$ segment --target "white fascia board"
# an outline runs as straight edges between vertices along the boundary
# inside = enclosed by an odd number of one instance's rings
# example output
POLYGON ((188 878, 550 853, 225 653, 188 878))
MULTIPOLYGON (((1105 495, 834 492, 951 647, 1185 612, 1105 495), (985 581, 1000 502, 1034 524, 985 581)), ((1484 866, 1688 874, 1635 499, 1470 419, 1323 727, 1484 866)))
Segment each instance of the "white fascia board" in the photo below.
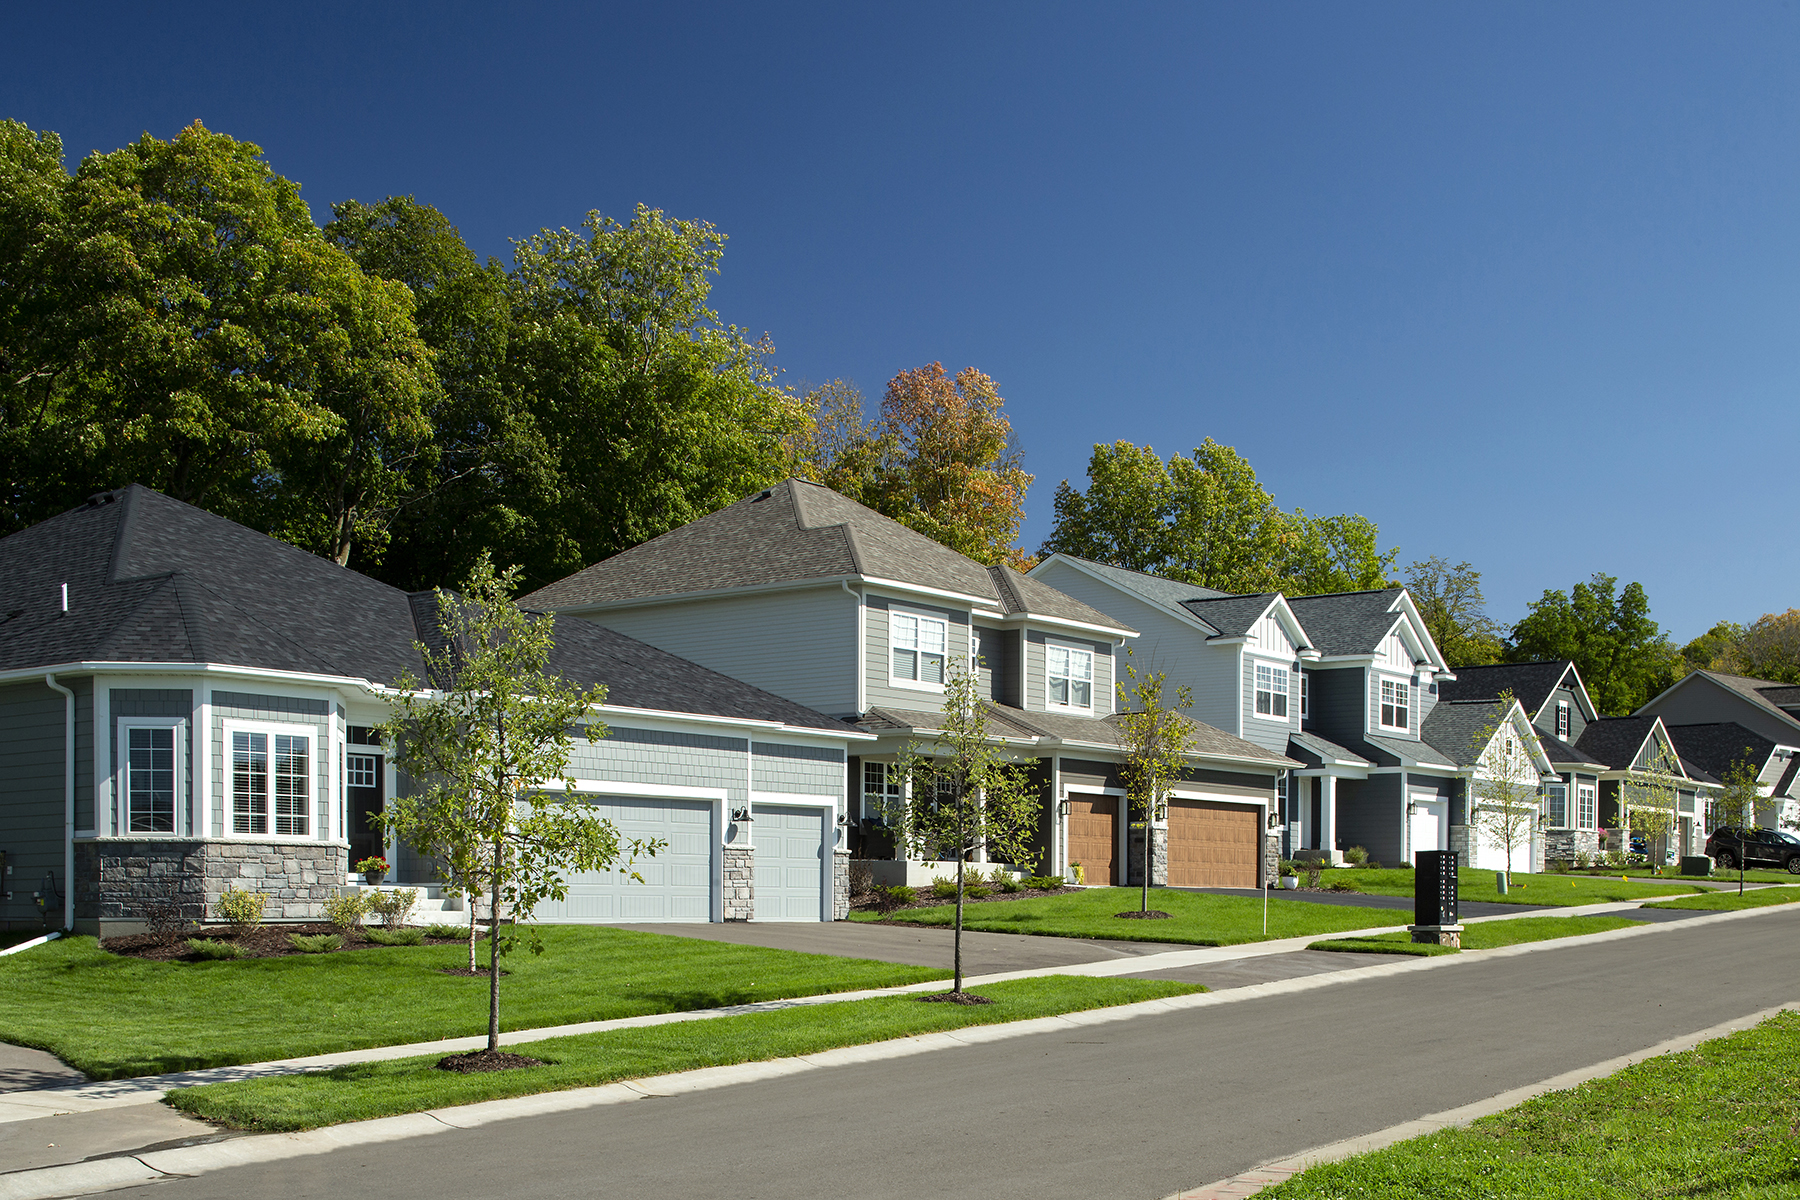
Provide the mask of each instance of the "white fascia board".
POLYGON ((1403 587, 1396 602, 1408 616, 1421 646, 1429 649, 1428 660, 1435 670, 1449 670, 1447 662, 1433 640, 1427 627, 1408 591, 1403 587))
POLYGON ((831 742, 862 742, 876 740, 876 735, 847 726, 841 731, 789 725, 779 721, 751 718, 740 718, 603 704, 593 710, 604 718, 621 718, 615 723, 642 726, 650 722, 662 722, 687 728, 697 725, 721 728, 746 733, 764 732, 788 738, 801 738, 831 742))
POLYGON ((27 669, 0 672, 0 684, 39 679, 45 674, 183 675, 272 680, 305 686, 330 688, 340 692, 351 690, 381 696, 397 695, 395 689, 359 677, 245 667, 206 663, 105 661, 77 661, 27 669))
POLYGON ((1345 765, 1333 764, 1316 768, 1301 768, 1290 772, 1296 776, 1310 778, 1342 778, 1360 780, 1368 778, 1373 767, 1357 767, 1345 765))
POLYGON ((1322 664, 1365 665, 1374 664, 1377 656, 1373 653, 1360 653, 1358 654, 1332 655, 1322 655, 1318 661, 1322 664))
POLYGON ((1182 622, 1212 637, 1218 632, 1181 607, 1164 605, 1120 585, 1089 568, 1085 564, 1060 554, 1054 554, 1025 574, 1035 577, 1042 568, 1053 562, 1060 562, 1121 594, 1162 614, 1172 615, 1182 622))
POLYGON ((1278 593, 1269 608, 1279 610, 1284 616, 1279 619, 1295 644, 1296 656, 1302 656, 1305 651, 1312 650, 1316 658, 1317 652, 1311 644, 1310 637, 1289 604, 1284 594, 1278 593))
POLYGON ((996 597, 978 595, 877 577, 856 576, 864 585, 918 595, 940 600, 952 600, 971 609, 978 606, 992 606, 996 597))
POLYGON ((1454 778, 1467 777, 1467 768, 1449 767, 1434 764, 1404 763, 1400 766, 1371 768, 1367 773, 1371 776, 1398 774, 1403 773, 1417 775, 1426 775, 1442 778, 1454 778))
POLYGON ((1002 626, 1043 626, 1059 631, 1071 631, 1100 636, 1115 642, 1140 636, 1139 632, 1126 626, 1106 626, 1028 611, 1009 614, 996 614, 978 610, 974 615, 989 619, 1002 626))
POLYGON ((1214 636, 1207 639, 1209 645, 1247 645, 1250 639, 1248 635, 1238 635, 1230 637, 1214 636))

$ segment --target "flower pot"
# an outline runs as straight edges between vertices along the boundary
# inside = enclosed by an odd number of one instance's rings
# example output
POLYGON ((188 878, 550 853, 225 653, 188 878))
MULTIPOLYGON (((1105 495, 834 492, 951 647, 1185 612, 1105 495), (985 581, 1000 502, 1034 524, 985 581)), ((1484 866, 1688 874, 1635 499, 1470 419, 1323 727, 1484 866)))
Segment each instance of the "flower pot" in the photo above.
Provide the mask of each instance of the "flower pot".
POLYGON ((1280 885, 1282 889, 1291 890, 1297 889, 1299 885, 1299 880, 1297 876, 1283 876, 1280 881, 1280 885))
POLYGON ((366 882, 369 886, 379 886, 384 877, 385 872, 373 871, 369 871, 364 873, 366 882))

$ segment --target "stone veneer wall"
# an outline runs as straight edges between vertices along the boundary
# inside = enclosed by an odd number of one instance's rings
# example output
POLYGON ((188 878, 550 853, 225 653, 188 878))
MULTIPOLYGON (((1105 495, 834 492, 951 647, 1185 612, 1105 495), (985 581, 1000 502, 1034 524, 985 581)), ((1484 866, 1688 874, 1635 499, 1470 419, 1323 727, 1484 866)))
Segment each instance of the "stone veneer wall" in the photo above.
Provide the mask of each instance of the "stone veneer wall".
POLYGON ((754 917, 754 851, 750 846, 727 845, 722 848, 723 892, 723 920, 728 921, 748 921, 754 917))
POLYGON ((833 882, 833 920, 848 920, 850 907, 849 880, 849 849, 839 848, 834 851, 833 882))
POLYGON ((1281 852, 1281 832, 1278 828, 1272 831, 1266 831, 1263 840, 1262 868, 1259 886, 1276 886, 1279 875, 1281 852))
POLYGON ((1595 830, 1579 830, 1551 829, 1544 832, 1544 858, 1547 863, 1573 864, 1576 855, 1582 853, 1597 857, 1602 851, 1599 832, 1595 830))
MULTIPOLYGON (((1166 886, 1168 881, 1168 831, 1166 824, 1153 827, 1151 844, 1151 886, 1166 886)), ((1128 842, 1129 852, 1125 870, 1126 886, 1142 886, 1142 873, 1144 838, 1143 825, 1134 823, 1129 831, 1128 842)))
POLYGON ((105 932, 144 922, 145 903, 163 898, 171 880, 183 915, 195 921, 208 919, 222 891, 233 886, 270 895, 264 919, 299 921, 320 919, 324 901, 346 882, 347 848, 343 844, 269 843, 223 840, 101 838, 76 842, 76 918, 79 925, 105 932))

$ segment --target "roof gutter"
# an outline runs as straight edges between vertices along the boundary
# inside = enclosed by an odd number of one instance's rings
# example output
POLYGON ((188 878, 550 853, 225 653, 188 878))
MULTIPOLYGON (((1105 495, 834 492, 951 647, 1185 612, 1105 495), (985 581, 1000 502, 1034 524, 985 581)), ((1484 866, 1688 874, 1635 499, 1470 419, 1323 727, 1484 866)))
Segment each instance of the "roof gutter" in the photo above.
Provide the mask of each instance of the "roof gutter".
POLYGON ((64 783, 65 817, 63 893, 64 897, 63 929, 73 930, 74 889, 73 884, 74 862, 75 803, 75 696, 72 690, 58 682, 54 673, 45 673, 44 680, 47 686, 65 697, 65 746, 64 783))

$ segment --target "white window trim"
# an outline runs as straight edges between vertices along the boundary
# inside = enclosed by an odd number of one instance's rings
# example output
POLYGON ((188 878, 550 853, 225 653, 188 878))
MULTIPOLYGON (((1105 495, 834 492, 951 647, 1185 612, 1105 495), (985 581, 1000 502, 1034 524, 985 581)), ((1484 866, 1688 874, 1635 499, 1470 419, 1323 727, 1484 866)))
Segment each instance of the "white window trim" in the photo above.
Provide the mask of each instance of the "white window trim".
POLYGON ((1410 723, 1413 707, 1412 686, 1410 680, 1404 679, 1378 678, 1376 693, 1376 708, 1375 715, 1377 728, 1382 730, 1405 733, 1410 732, 1410 723), (1381 689, 1382 684, 1390 684, 1396 689, 1405 689, 1406 699, 1407 723, 1399 725, 1391 725, 1383 721, 1381 689))
POLYGON ((191 836, 192 819, 187 810, 188 789, 185 778, 186 731, 187 717, 120 717, 117 726, 118 737, 115 761, 118 778, 115 789, 119 798, 118 813, 118 836, 147 839, 171 839, 191 836), (130 804, 128 736, 130 730, 137 728, 170 729, 174 730, 173 745, 174 765, 173 830, 166 832, 144 832, 130 830, 130 804))
POLYGON ((1259 662, 1252 660, 1252 695, 1251 712, 1254 717, 1268 721, 1286 724, 1292 724, 1291 710, 1293 706, 1292 689, 1293 691, 1292 669, 1281 663, 1259 662), (1288 686, 1286 692, 1278 691, 1272 686, 1268 689, 1271 696, 1280 695, 1284 697, 1285 702, 1283 706, 1291 711, 1278 715, 1259 711, 1256 701, 1262 689, 1257 681, 1257 671, 1260 669, 1283 672, 1288 678, 1288 686))
POLYGON ((1046 639, 1044 646, 1044 703, 1046 711, 1062 711, 1092 714, 1095 710, 1094 697, 1097 690, 1097 681, 1094 667, 1097 656, 1092 646, 1058 640, 1046 639), (1070 682, 1070 694, 1073 694, 1075 679, 1073 675, 1063 676, 1052 676, 1049 664, 1049 650, 1054 647, 1072 654, 1085 654, 1088 659, 1089 702, 1085 705, 1056 702, 1051 695, 1051 682, 1053 678, 1067 678, 1070 682))
MULTIPOLYGON (((944 673, 948 675, 952 656, 951 635, 952 622, 945 616, 890 607, 888 621, 887 673, 890 686, 906 689, 942 694, 945 690, 945 684, 897 676, 894 671, 894 657, 896 648, 894 636, 895 616, 900 615, 922 622, 931 621, 944 626, 944 673)), ((915 655, 924 653, 914 647, 915 655)))
POLYGON ((1565 783, 1544 785, 1544 799, 1545 823, 1547 828, 1562 830, 1572 829, 1576 827, 1571 818, 1574 814, 1575 804, 1571 786, 1565 783), (1551 800, 1551 791, 1559 788, 1563 790, 1563 821, 1559 823, 1552 820, 1554 811, 1551 800))
MULTIPOLYGON (((318 810, 319 795, 318 758, 320 726, 308 724, 225 719, 222 724, 221 741, 222 789, 222 837, 238 841, 330 844, 329 830, 321 831, 318 810), (233 771, 234 734, 241 732, 270 735, 303 736, 308 737, 308 833, 303 835, 275 833, 272 794, 264 800, 268 803, 269 831, 264 833, 238 833, 234 826, 234 803, 235 799, 233 771)), ((270 748, 270 787, 273 787, 273 744, 270 748)))
POLYGON ((1574 786, 1577 794, 1576 805, 1576 829, 1598 829, 1598 786, 1593 784, 1578 784, 1574 786), (1590 799, 1593 815, 1590 819, 1590 823, 1583 824, 1580 805, 1581 795, 1585 792, 1590 799))
POLYGON ((1298 672, 1300 684, 1299 689, 1299 714, 1302 721, 1310 719, 1310 674, 1303 670, 1298 672))
POLYGON ((1555 717, 1556 731, 1555 736, 1560 740, 1567 741, 1572 731, 1572 714, 1569 702, 1559 700, 1556 705, 1555 717))

